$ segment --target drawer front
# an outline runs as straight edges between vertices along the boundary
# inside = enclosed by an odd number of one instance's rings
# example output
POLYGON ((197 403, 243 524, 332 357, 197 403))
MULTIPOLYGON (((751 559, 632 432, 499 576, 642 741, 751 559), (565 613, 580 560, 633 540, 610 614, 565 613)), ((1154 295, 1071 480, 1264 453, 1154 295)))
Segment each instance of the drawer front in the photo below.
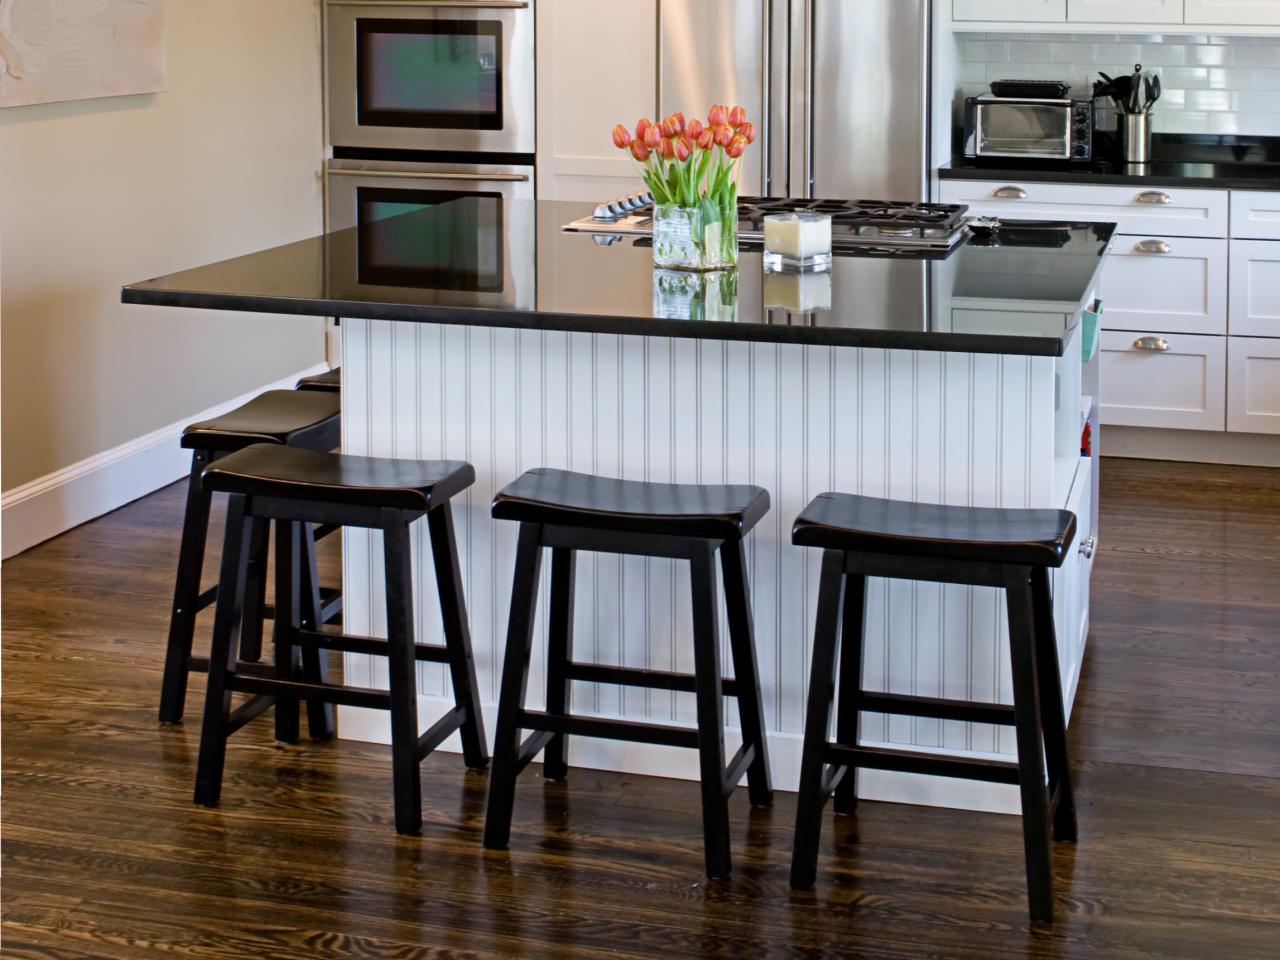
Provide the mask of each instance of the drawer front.
POLYGON ((1231 245, 1231 268, 1229 332, 1234 335, 1257 336, 1280 336, 1280 242, 1270 241, 1232 240, 1231 245))
POLYGON ((1101 334, 1101 391, 1100 416, 1104 424, 1220 431, 1225 429, 1226 375, 1226 338, 1171 333, 1159 337, 1143 332, 1105 331, 1101 334), (1160 351, 1143 348, 1140 343, 1157 344, 1161 341, 1167 349, 1160 351))
POLYGON ((1085 186, 1069 184, 986 181, 942 180, 939 185, 942 202, 969 204, 972 213, 1012 219, 1052 220, 1075 220, 1089 222, 1116 222, 1121 234, 1224 238, 1229 235, 1229 191, 1173 188, 1146 188, 1130 186, 1085 186))
POLYGON ((1182 24, 1184 14, 1184 0, 1069 0, 1068 19, 1074 22, 1093 23, 1105 23, 1182 24))
POLYGON ((1269 25, 1280 25, 1280 4, 1273 0, 1186 0, 1186 23, 1194 24, 1264 26, 1269 25))
POLYGON ((1101 293, 1106 303, 1104 329, 1223 335, 1227 332, 1227 306, 1229 241, 1213 239, 1125 235, 1116 238, 1102 275, 1101 293))
POLYGON ((1228 342, 1228 371, 1227 430, 1235 432, 1280 434, 1280 339, 1245 337, 1229 337, 1228 342))
POLYGON ((1231 214, 1230 231, 1232 238, 1268 240, 1280 240, 1280 192, 1233 191, 1230 198, 1231 214))

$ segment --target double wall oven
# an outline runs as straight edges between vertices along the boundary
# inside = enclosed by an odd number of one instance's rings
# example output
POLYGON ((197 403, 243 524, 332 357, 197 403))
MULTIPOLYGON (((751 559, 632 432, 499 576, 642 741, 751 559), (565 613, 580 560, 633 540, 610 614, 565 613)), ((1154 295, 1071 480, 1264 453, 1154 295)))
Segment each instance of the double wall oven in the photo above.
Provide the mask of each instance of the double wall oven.
MULTIPOLYGON (((399 252, 376 243, 361 244, 362 280, 380 285, 429 286, 474 294, 478 306, 532 297, 533 206, 510 201, 535 198, 535 145, 534 0, 325 0, 325 65, 328 139, 327 196, 329 230, 360 228, 398 214, 453 201, 446 216, 430 218, 440 232, 472 238, 468 245, 404 236, 399 252), (447 221, 456 215, 458 230, 449 231, 447 221)), ((395 234, 382 229, 374 233, 384 238, 395 234)))

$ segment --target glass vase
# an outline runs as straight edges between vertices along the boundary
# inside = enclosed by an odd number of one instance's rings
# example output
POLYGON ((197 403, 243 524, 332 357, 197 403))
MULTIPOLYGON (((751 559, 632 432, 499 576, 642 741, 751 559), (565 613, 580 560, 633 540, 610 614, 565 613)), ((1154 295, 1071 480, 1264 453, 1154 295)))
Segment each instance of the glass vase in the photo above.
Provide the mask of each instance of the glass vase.
POLYGON ((653 248, 655 266, 660 268, 693 271, 711 271, 735 268, 738 258, 737 200, 730 199, 722 204, 706 198, 695 207, 667 204, 655 205, 653 216, 654 226, 653 248))

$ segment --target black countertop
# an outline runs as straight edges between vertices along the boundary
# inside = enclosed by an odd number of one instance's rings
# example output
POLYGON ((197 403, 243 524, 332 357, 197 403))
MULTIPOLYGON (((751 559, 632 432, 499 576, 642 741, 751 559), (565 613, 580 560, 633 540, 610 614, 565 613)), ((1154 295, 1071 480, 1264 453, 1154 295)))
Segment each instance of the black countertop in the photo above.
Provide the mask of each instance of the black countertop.
POLYGON ((1045 161, 1005 159, 972 159, 958 156, 938 171, 941 179, 988 180, 1018 179, 1027 182, 1049 182, 1280 191, 1280 139, 1173 135, 1153 136, 1152 163, 1131 166, 1116 158, 1118 153, 1111 138, 1102 135, 1095 147, 1102 158, 1087 162, 1045 161))
POLYGON ((706 276, 654 270, 648 241, 627 239, 604 247, 588 235, 562 231, 562 225, 591 212, 587 205, 544 201, 491 201, 469 197, 124 287, 121 298, 127 303, 430 323, 653 336, 1060 357, 1083 300, 1092 291, 1114 228, 1110 224, 1023 228, 1010 222, 993 242, 971 239, 943 257, 839 255, 829 276, 765 276, 760 250, 744 245, 736 272, 706 276))

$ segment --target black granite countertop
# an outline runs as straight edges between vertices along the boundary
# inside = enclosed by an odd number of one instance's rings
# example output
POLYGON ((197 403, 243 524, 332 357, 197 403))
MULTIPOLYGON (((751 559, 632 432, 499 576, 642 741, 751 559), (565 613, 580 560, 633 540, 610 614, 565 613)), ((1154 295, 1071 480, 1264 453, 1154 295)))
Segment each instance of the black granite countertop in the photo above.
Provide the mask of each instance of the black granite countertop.
POLYGON ((958 156, 938 171, 941 179, 990 180, 1016 179, 1026 182, 1049 182, 1280 191, 1280 139, 1173 135, 1153 136, 1152 163, 1137 165, 1126 164, 1120 159, 1112 139, 1101 135, 1095 149, 1100 158, 1089 162, 1045 161, 1002 159, 974 159, 958 156))
POLYGON ((652 336, 1024 355, 1061 356, 1083 300, 1092 291, 1114 228, 1110 224, 1006 225, 998 237, 986 242, 971 238, 945 256, 838 254, 830 275, 791 277, 765 274, 759 249, 743 246, 737 271, 706 276, 654 270, 648 241, 627 239, 605 247, 587 234, 563 232, 562 225, 591 211, 586 205, 543 201, 505 201, 470 197, 124 287, 125 303, 414 322, 652 336))

